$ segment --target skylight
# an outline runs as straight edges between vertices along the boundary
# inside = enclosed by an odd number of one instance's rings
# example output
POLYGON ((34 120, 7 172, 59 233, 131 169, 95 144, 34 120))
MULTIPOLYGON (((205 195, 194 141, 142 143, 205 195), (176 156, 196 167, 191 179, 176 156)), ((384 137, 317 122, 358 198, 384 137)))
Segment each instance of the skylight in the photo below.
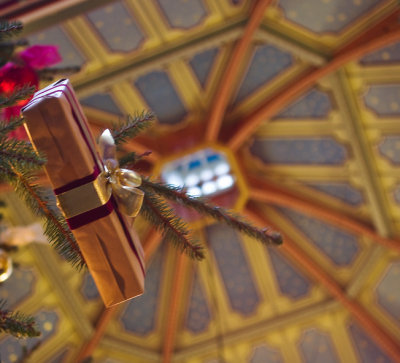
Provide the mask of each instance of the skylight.
POLYGON ((223 153, 209 148, 207 148, 182 157, 164 165, 161 175, 164 182, 176 186, 185 187, 188 194, 192 196, 211 196, 220 194, 228 190, 234 186, 235 182, 235 178, 232 172, 231 167, 226 157, 223 153))

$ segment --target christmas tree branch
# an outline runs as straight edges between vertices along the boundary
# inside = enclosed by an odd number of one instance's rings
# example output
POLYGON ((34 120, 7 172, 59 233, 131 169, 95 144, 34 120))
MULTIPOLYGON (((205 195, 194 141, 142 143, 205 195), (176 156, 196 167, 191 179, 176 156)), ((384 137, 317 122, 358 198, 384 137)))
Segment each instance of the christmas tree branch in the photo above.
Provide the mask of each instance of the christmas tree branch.
POLYGON ((119 163, 120 167, 132 168, 135 164, 143 158, 151 154, 151 152, 149 151, 138 155, 138 154, 134 152, 130 152, 123 156, 119 159, 119 163))
POLYGON ((128 116, 126 121, 124 123, 117 125, 113 125, 111 132, 115 142, 117 145, 126 142, 130 138, 132 138, 136 136, 145 129, 149 127, 151 123, 154 119, 154 114, 151 112, 145 111, 141 113, 134 116, 128 116))
POLYGON ((150 191, 146 191, 141 211, 142 215, 154 225, 156 229, 162 232, 166 240, 171 242, 190 257, 200 260, 204 258, 203 248, 199 244, 188 239, 189 233, 184 222, 179 217, 175 216, 173 211, 168 207, 164 201, 150 191))
POLYGON ((32 147, 30 143, 14 139, 6 139, 5 137, 1 137, 4 129, 10 129, 6 127, 2 128, 0 124, 0 164, 5 168, 10 165, 22 169, 27 168, 31 170, 40 168, 45 164, 46 160, 39 155, 32 147))
POLYGON ((12 184, 19 195, 25 199, 26 203, 34 213, 45 217, 45 228, 44 233, 48 238, 49 242, 73 265, 80 269, 86 264, 80 251, 76 241, 69 228, 64 218, 59 211, 53 200, 51 202, 44 189, 34 183, 34 177, 26 172, 22 172, 11 166, 7 172, 0 167, 0 174, 7 175, 8 181, 12 184))
POLYGON ((14 35, 21 31, 23 27, 22 23, 17 21, 11 21, 11 22, 5 19, 1 19, 0 22, 0 39, 5 36, 9 36, 14 35))
POLYGON ((24 87, 14 89, 12 93, 6 97, 4 95, 0 96, 0 108, 8 107, 12 106, 18 102, 26 99, 30 96, 35 92, 35 88, 36 87, 28 85, 22 86, 24 87))
POLYGON ((150 192, 155 193, 180 204, 195 210, 202 215, 208 216, 220 222, 222 222, 243 233, 260 241, 265 244, 282 244, 282 236, 277 232, 268 230, 268 228, 260 229, 243 220, 238 216, 220 207, 211 205, 205 202, 203 199, 189 196, 179 188, 168 185, 153 182, 146 178, 143 178, 141 187, 146 193, 150 192))
POLYGON ((27 337, 35 337, 41 334, 35 326, 34 318, 23 314, 19 312, 11 312, 4 309, 5 302, 2 300, 0 300, 0 332, 8 333, 18 338, 27 337))

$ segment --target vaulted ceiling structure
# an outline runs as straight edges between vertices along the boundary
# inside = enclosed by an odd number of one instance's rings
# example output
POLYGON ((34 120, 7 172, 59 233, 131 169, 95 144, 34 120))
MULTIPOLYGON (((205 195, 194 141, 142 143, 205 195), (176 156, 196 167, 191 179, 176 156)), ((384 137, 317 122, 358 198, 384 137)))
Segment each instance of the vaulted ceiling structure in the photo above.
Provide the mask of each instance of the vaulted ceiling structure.
MULTIPOLYGON (((284 233, 284 245, 270 249, 221 225, 205 220, 191 221, 191 230, 208 247, 205 261, 192 262, 169 245, 140 217, 134 222, 145 249, 148 268, 144 295, 115 308, 105 310, 89 272, 77 273, 49 247, 35 244, 22 248, 13 258, 19 265, 11 278, 0 286, 0 298, 6 298, 10 307, 35 315, 43 333, 40 346, 31 354, 30 362, 75 362, 91 356, 94 362, 187 362, 191 363, 240 362, 308 362, 400 362, 400 91, 400 44, 399 1, 390 0, 235 0, 102 0, 33 1, 28 5, 23 2, 5 3, 0 14, 13 16, 25 22, 25 35, 32 44, 57 44, 63 57, 62 67, 79 65, 82 70, 70 77, 95 134, 127 115, 150 109, 158 116, 154 126, 126 146, 126 151, 153 151, 138 171, 158 177, 177 159, 185 160, 207 149, 221 153, 231 166, 236 191, 224 200, 258 226, 269 226, 284 233)), ((4 216, 13 225, 30 224, 34 219, 15 195, 5 191, 0 198, 5 201, 4 216)), ((16 362, 22 355, 22 345, 34 346, 37 339, 24 342, 5 336, 0 339, 1 362, 16 362)))

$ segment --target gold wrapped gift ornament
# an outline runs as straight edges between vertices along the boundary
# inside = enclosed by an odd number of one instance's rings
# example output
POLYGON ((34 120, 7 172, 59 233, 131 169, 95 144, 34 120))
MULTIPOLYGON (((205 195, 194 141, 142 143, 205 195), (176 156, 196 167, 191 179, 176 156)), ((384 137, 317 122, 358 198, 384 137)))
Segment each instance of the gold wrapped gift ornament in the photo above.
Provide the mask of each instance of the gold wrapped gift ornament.
POLYGON ((82 110, 76 98, 69 81, 65 79, 57 82, 38 92, 23 110, 27 131, 34 146, 46 155, 47 161, 45 169, 64 214, 75 237, 106 307, 119 303, 143 293, 145 271, 143 250, 136 234, 124 213, 133 217, 139 212, 144 193, 137 187, 141 184, 140 176, 130 170, 120 169, 115 156, 115 146, 109 131, 104 132, 100 140, 100 152, 97 148, 82 110))

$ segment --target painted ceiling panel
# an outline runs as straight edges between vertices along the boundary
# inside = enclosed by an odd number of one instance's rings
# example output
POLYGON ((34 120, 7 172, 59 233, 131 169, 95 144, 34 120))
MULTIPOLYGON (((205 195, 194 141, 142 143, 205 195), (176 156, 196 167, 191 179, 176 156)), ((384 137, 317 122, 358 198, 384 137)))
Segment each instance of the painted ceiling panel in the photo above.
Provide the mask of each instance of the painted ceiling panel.
POLYGON ((353 322, 348 326, 349 332, 353 343, 355 347, 359 357, 360 362, 367 363, 378 363, 376 362, 385 363, 393 363, 393 362, 368 335, 357 323, 353 322))
POLYGON ((144 294, 126 303, 126 306, 120 316, 120 321, 125 330, 140 336, 144 336, 152 332, 156 328, 157 310, 160 306, 159 294, 162 277, 163 263, 164 259, 160 249, 159 251, 153 259, 146 273, 146 286, 144 294))
POLYGON ((120 52, 128 52, 138 49, 145 39, 145 35, 138 25, 132 14, 128 10, 122 1, 104 6, 88 13, 87 17, 93 26, 107 45, 111 51, 120 52))
POLYGON ((280 352, 276 349, 271 348, 265 345, 262 345, 255 347, 252 353, 252 355, 249 361, 249 363, 266 363, 264 362, 273 363, 283 363, 284 361, 282 356, 280 352))
POLYGON ((7 308, 16 308, 20 304, 26 299, 33 295, 36 289, 36 285, 38 278, 37 272, 34 268, 25 266, 15 269, 15 270, 8 280, 4 281, 1 285, 0 294, 0 299, 7 299, 7 308))
POLYGON ((324 0, 299 1, 295 0, 280 0, 279 4, 282 8, 288 20, 300 25, 309 30, 319 34, 328 32, 337 33, 341 31, 347 26, 371 10, 379 5, 383 1, 375 0, 338 0, 334 1, 324 0))
POLYGON ((398 286, 400 278, 400 261, 390 263, 381 280, 378 284, 376 288, 375 292, 377 299, 378 304, 392 317, 394 322, 398 323, 400 327, 400 290, 398 286))
POLYGON ((344 202, 354 207, 359 206, 364 203, 364 196, 362 192, 349 183, 345 182, 320 182, 318 183, 314 182, 312 183, 307 183, 307 185, 322 192, 327 194, 344 202))
POLYGON ((253 55, 251 61, 235 98, 234 103, 240 102, 252 94, 277 76, 286 69, 290 67, 294 62, 291 54, 276 47, 275 46, 266 44, 267 45, 259 45, 255 46, 253 55))
POLYGON ((59 67, 82 66, 85 64, 86 60, 84 56, 77 46, 74 43, 61 26, 53 26, 55 27, 48 28, 44 31, 34 34, 28 37, 30 44, 52 44, 57 45, 63 60, 56 65, 59 67))
POLYGON ((191 295, 188 304, 188 308, 185 325, 186 329, 194 333, 199 333, 203 332, 207 329, 212 317, 208 302, 205 293, 204 288, 200 279, 198 272, 194 273, 191 295))
POLYGON ((400 114, 400 85, 396 84, 375 84, 370 86, 364 97, 365 103, 367 107, 373 111, 380 117, 398 117, 400 114))
POLYGON ((260 302, 260 297, 254 282, 248 260, 241 245, 241 240, 238 234, 230 228, 223 225, 212 225, 206 228, 207 240, 214 255, 233 310, 241 313, 244 315, 251 315, 255 312, 260 302))
POLYGON ((198 80, 203 88, 206 86, 209 74, 214 64, 215 59, 219 51, 219 48, 208 49, 197 53, 190 59, 189 63, 195 74, 198 80))
POLYGON ((361 58, 360 64, 367 66, 374 65, 372 66, 379 65, 385 65, 400 62, 400 43, 395 43, 395 44, 385 47, 375 52, 373 52, 361 58))
POLYGON ((331 138, 270 138, 266 139, 256 138, 250 148, 251 153, 262 160, 266 164, 294 164, 317 165, 340 165, 344 163, 348 155, 346 148, 331 138))
POLYGON ((158 121, 162 124, 175 124, 181 122, 187 114, 187 112, 168 74, 163 71, 153 71, 136 79, 134 83, 135 87, 139 90, 149 107, 157 116, 158 121))
POLYGON ((334 347, 331 337, 327 334, 315 328, 305 330, 302 334, 299 343, 299 348, 303 357, 305 363, 313 363, 317 362, 332 363, 340 363, 337 353, 334 347))
POLYGON ((283 118, 288 119, 303 119, 307 118, 316 119, 322 119, 327 118, 329 114, 332 109, 332 104, 329 93, 316 89, 311 90, 292 103, 276 116, 275 119, 279 119, 283 118))
POLYGON ((199 24, 207 17, 208 13, 206 6, 203 0, 153 0, 158 4, 160 8, 167 20, 171 28, 189 29, 199 24))
POLYGON ((360 251, 360 247, 358 239, 355 234, 351 234, 324 222, 287 208, 278 208, 279 211, 287 217, 308 237, 310 242, 311 242, 335 264, 342 267, 351 265, 354 260, 360 251))
POLYGON ((394 136, 389 136, 383 137, 381 141, 378 145, 379 153, 380 151, 381 155, 394 165, 396 165, 396 166, 400 164, 400 135, 392 135, 394 136))
POLYGON ((270 248, 268 252, 272 265, 279 288, 282 294, 294 300, 297 300, 305 297, 309 295, 309 292, 312 286, 309 280, 277 250, 270 248))
POLYGON ((82 280, 82 285, 80 291, 85 299, 90 300, 95 300, 99 299, 100 296, 94 281, 90 273, 86 271, 85 275, 82 280))
POLYGON ((109 93, 96 93, 91 95, 80 100, 82 105, 87 106, 111 113, 122 117, 123 113, 119 107, 118 107, 113 98, 109 93))

